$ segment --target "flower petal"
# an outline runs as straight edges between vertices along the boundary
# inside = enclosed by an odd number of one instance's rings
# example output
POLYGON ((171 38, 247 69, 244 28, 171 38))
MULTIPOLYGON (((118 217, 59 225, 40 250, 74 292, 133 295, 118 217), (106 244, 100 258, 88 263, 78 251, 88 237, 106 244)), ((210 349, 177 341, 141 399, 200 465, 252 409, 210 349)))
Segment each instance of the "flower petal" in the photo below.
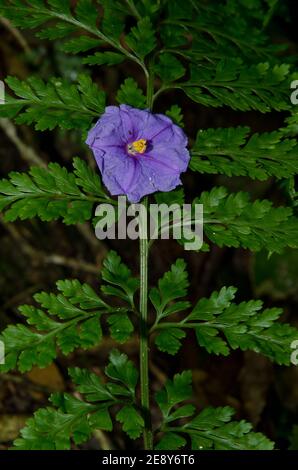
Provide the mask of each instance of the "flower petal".
POLYGON ((108 106, 104 114, 90 131, 86 142, 93 151, 99 168, 102 174, 103 181, 112 195, 125 194, 131 202, 138 202, 143 196, 158 191, 170 191, 181 183, 180 174, 186 170, 190 159, 190 155, 187 149, 187 139, 182 129, 175 125, 167 116, 152 113, 148 110, 135 109, 127 105, 121 105, 120 107, 108 106), (127 145, 144 138, 148 143, 147 151, 143 154, 131 155, 127 153, 127 145))
POLYGON ((189 151, 185 148, 179 148, 173 147, 163 143, 156 145, 154 145, 152 149, 144 154, 144 158, 146 158, 146 163, 151 166, 158 167, 160 171, 164 171, 183 172, 187 169, 190 157, 189 151))
POLYGON ((138 179, 138 171, 139 173, 138 162, 134 158, 130 158, 122 151, 113 149, 104 154, 102 168, 103 181, 106 186, 112 195, 127 194, 134 185, 138 179))

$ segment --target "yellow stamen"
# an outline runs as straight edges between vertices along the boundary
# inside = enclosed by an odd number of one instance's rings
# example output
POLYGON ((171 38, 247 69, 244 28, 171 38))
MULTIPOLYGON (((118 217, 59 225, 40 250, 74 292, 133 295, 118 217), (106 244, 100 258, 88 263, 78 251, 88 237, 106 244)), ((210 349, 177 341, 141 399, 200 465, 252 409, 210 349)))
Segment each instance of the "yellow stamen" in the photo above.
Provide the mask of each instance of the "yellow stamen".
POLYGON ((145 139, 142 139, 135 141, 127 146, 128 152, 132 154, 132 155, 141 154, 145 153, 145 152, 147 148, 147 142, 145 139))

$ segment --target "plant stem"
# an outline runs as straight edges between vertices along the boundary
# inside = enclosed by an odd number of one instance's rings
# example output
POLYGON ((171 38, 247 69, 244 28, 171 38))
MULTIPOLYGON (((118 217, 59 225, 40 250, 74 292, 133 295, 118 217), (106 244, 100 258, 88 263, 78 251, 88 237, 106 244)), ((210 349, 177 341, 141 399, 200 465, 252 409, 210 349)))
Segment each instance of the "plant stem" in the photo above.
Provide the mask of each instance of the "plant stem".
POLYGON ((142 17, 138 11, 135 5, 133 0, 126 0, 126 2, 128 5, 132 13, 137 19, 137 20, 141 20, 142 18, 142 17))
MULTIPOLYGON (((144 213, 140 212, 139 223, 140 251, 140 373, 141 395, 141 403, 145 425, 143 434, 144 444, 144 450, 153 450, 153 436, 151 420, 150 405, 149 367, 149 343, 148 312, 148 255, 149 247, 148 240, 147 217, 148 200, 146 196, 143 201, 144 213)), ((149 63, 149 68, 147 78, 147 107, 152 110, 154 90, 154 77, 149 63)))
POLYGON ((144 441, 144 450, 150 450, 153 446, 153 439, 151 423, 149 388, 149 359, 148 355, 149 349, 148 340, 147 309, 148 287, 148 247, 147 224, 147 199, 146 197, 143 203, 146 210, 146 221, 141 215, 140 220, 140 371, 141 393, 141 402, 145 424, 143 435, 144 441))
POLYGON ((152 64, 150 63, 149 62, 148 75, 146 76, 147 80, 147 105, 150 110, 152 110, 154 99, 154 75, 152 72, 152 64))

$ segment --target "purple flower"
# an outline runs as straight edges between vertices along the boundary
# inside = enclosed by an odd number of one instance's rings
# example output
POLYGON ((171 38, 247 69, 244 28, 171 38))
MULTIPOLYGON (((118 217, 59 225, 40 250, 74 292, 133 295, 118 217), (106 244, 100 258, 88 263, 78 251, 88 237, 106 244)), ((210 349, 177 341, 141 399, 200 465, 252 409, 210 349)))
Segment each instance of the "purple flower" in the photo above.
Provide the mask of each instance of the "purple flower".
POLYGON ((112 106, 107 107, 105 112, 95 125, 90 131, 86 142, 93 152, 98 166, 102 174, 103 181, 112 195, 126 195, 129 201, 134 203, 139 201, 144 196, 157 191, 169 192, 181 183, 180 174, 186 170, 188 166, 190 155, 187 149, 187 138, 181 128, 174 124, 170 118, 160 114, 154 114, 147 110, 136 109, 126 105, 121 105, 120 107, 112 106))

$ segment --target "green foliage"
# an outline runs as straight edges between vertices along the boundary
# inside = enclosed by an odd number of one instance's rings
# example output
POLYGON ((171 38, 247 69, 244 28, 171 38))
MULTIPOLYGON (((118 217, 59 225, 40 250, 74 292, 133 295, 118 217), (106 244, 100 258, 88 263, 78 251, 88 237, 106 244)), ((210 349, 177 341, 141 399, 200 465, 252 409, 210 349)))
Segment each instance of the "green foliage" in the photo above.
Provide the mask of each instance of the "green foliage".
POLYGON ((6 82, 14 92, 18 98, 7 96, 4 104, 0 106, 0 117, 4 117, 13 118, 19 124, 30 124, 35 123, 35 129, 41 131, 48 130, 53 130, 57 125, 63 129, 77 129, 85 131, 90 128, 93 119, 100 116, 104 112, 105 106, 105 93, 96 86, 88 75, 79 75, 77 84, 71 84, 59 78, 53 78, 47 83, 36 77, 32 77, 22 81, 14 77, 7 77, 6 82))
POLYGON ((156 41, 155 34, 153 29, 152 24, 149 18, 145 17, 138 22, 137 26, 132 28, 130 33, 126 37, 126 43, 135 53, 138 56, 142 59, 147 55, 154 49, 156 45, 156 41))
POLYGON ((267 200, 258 200, 251 202, 248 193, 242 192, 228 194, 228 191, 223 187, 215 187, 209 192, 203 192, 199 198, 195 199, 194 203, 203 204, 204 210, 204 232, 210 241, 220 246, 238 247, 241 246, 249 249, 253 251, 257 251, 264 248, 270 252, 280 252, 287 246, 294 248, 297 247, 298 232, 298 227, 297 218, 293 216, 293 211, 288 207, 273 207, 271 201, 267 200))
POLYGON ((6 221, 11 222, 19 218, 23 220, 35 217, 38 217, 45 221, 55 220, 61 217, 65 224, 72 224, 89 220, 93 217, 92 210, 94 204, 102 202, 108 198, 103 191, 99 176, 90 169, 83 160, 76 158, 73 161, 74 172, 69 172, 63 167, 56 163, 50 163, 47 168, 35 167, 31 167, 28 173, 23 173, 11 172, 8 179, 4 179, 0 181, 0 210, 5 211, 4 217, 6 221))
POLYGON ((170 422, 183 417, 191 416, 194 412, 194 407, 191 405, 185 405, 184 407, 172 410, 174 407, 184 401, 189 399, 192 393, 192 375, 191 371, 184 371, 183 373, 174 375, 173 381, 168 380, 165 386, 165 388, 156 393, 156 400, 159 407, 162 413, 165 424, 166 423, 170 422))
MULTIPOLYGON (((182 90, 193 102, 210 107, 226 106, 236 111, 290 111, 291 58, 279 53, 286 47, 275 44, 265 32, 274 12, 276 2, 230 0, 222 2, 211 0, 207 2, 171 0, 77 0, 0 0, 0 13, 18 28, 33 29, 40 39, 59 40, 59 48, 70 54, 89 53, 81 60, 85 65, 116 66, 128 59, 139 65, 145 79, 138 84, 131 76, 123 82, 116 96, 117 102, 145 109, 165 91, 173 89, 182 90), (147 97, 140 87, 147 81, 147 97)), ((1 368, 2 372, 17 369, 25 373, 34 366, 45 367, 61 353, 68 354, 78 348, 85 349, 98 345, 107 328, 115 341, 126 342, 134 330, 130 314, 140 315, 134 303, 140 282, 115 252, 111 251, 104 262, 101 274, 103 298, 89 285, 74 279, 57 282, 58 294, 42 292, 34 295, 37 306, 24 305, 19 308, 27 323, 7 326, 0 337, 6 347, 6 362, 1 368)), ((149 297, 157 315, 150 331, 159 350, 175 355, 189 330, 194 331, 199 346, 214 354, 227 356, 234 349, 255 351, 280 364, 290 364, 292 342, 298 339, 298 330, 278 320, 282 312, 279 308, 263 309, 263 303, 257 300, 235 303, 235 287, 225 287, 198 301, 193 308, 186 298, 189 285, 185 262, 179 258, 150 291, 149 297)), ((69 449, 73 441, 77 446, 90 438, 94 430, 113 431, 113 418, 121 424, 124 432, 132 439, 138 438, 144 429, 144 412, 138 408, 138 370, 126 355, 113 350, 103 380, 91 371, 74 368, 69 371, 76 390, 76 397, 68 393, 51 395, 52 406, 39 410, 27 423, 15 445, 17 449, 69 449)), ((245 176, 263 181, 273 176, 281 181, 293 207, 297 206, 295 186, 297 143, 290 136, 297 136, 297 112, 286 118, 286 128, 273 132, 253 135, 248 127, 200 130, 192 149, 191 169, 200 173, 245 176)), ((93 218, 93 205, 103 202, 114 203, 104 192, 98 174, 90 169, 82 159, 74 158, 72 172, 53 162, 46 168, 31 168, 28 173, 13 172, 0 183, 0 207, 7 222, 38 217, 45 222, 61 218, 65 224, 80 223, 93 218)), ((186 371, 174 376, 155 397, 163 419, 157 431, 160 438, 156 448, 160 450, 180 449, 191 445, 193 450, 208 449, 273 449, 273 444, 244 421, 232 421, 233 411, 230 407, 208 408, 197 414, 191 402, 191 373, 186 371)), ((281 253, 286 248, 297 248, 298 232, 297 220, 289 207, 274 207, 269 200, 251 201, 248 194, 243 192, 229 194, 224 187, 215 187, 194 200, 193 204, 204 204, 204 236, 219 246, 237 247, 281 253)), ((13 119, 19 124, 34 124, 36 130, 52 130, 58 126, 64 130, 78 129, 84 134, 105 110, 105 95, 87 74, 78 76, 76 83, 69 83, 58 77, 46 82, 33 76, 24 81, 9 76, 6 82, 16 97, 8 96, 0 107, 0 117, 13 119)), ((183 205, 185 199, 183 188, 169 193, 155 195, 156 202, 183 205)), ((183 112, 175 103, 166 113, 179 126, 183 127, 183 112)))
POLYGON ((184 76, 186 70, 178 59, 172 54, 165 53, 160 56, 159 62, 156 64, 155 69, 156 72, 165 83, 175 81, 184 76))
POLYGON ((173 264, 170 271, 166 273, 158 282, 158 288, 152 288, 149 295, 150 299, 156 310, 157 314, 157 322, 162 318, 177 312, 187 309, 190 304, 184 301, 177 302, 173 304, 173 301, 182 297, 185 297, 189 284, 185 260, 179 259, 173 264))
POLYGON ((138 86, 134 79, 128 77, 121 86, 117 94, 117 99, 118 103, 123 104, 127 104, 134 107, 140 108, 144 108, 146 105, 146 98, 143 93, 143 92, 138 86))
MULTIPOLYGON (((284 206, 274 207, 270 200, 256 200, 252 202, 248 193, 244 192, 230 193, 223 187, 214 187, 210 192, 203 192, 200 197, 194 199, 192 211, 192 222, 195 223, 195 205, 203 204, 203 228, 206 239, 220 246, 241 247, 256 251, 264 249, 271 253, 275 252, 281 253, 285 247, 296 248, 298 236, 298 220, 293 214, 293 209, 284 206)), ((181 206, 185 203, 183 191, 177 190, 167 194, 156 194, 157 203, 177 204, 181 206)), ((201 250, 209 249, 205 241, 201 250)), ((184 244, 183 238, 180 243, 184 244)))
MULTIPOLYGON (((128 13, 130 13, 128 8, 126 4, 121 0, 115 0, 112 2, 109 0, 100 0, 101 6, 102 4, 104 10, 102 20, 102 30, 105 36, 105 40, 111 44, 118 48, 119 44, 119 38, 123 32, 125 23, 125 19, 128 13)), ((124 49, 120 48, 121 52, 125 53, 124 49)))
POLYGON ((209 352, 218 355, 228 355, 232 349, 252 350, 261 353, 277 363, 289 365, 292 351, 291 346, 292 342, 298 339, 298 330, 288 324, 275 322, 282 313, 282 309, 274 308, 262 310, 263 303, 259 300, 255 301, 242 302, 238 304, 232 302, 235 296, 237 289, 233 287, 224 287, 218 292, 214 292, 209 299, 203 298, 195 306, 191 312, 179 321, 161 321, 167 316, 187 310, 190 304, 186 301, 173 303, 166 311, 161 309, 160 304, 164 309, 164 305, 159 301, 160 297, 173 300, 186 295, 187 284, 185 284, 186 274, 184 270, 177 273, 173 280, 173 273, 177 268, 177 262, 159 283, 159 293, 157 289, 151 289, 150 298, 156 310, 156 321, 151 331, 157 331, 155 342, 159 350, 175 355, 180 348, 182 339, 186 336, 185 330, 193 329, 196 334, 198 344, 209 352))
POLYGON ((158 205, 159 204, 169 204, 167 205, 176 204, 182 205, 184 203, 185 199, 184 189, 180 187, 181 188, 179 188, 167 193, 156 193, 155 195, 155 199, 158 205))
POLYGON ((170 431, 172 432, 166 432, 162 437, 158 444, 156 445, 155 449, 160 451, 165 450, 169 451, 170 450, 178 450, 184 447, 187 443, 186 439, 180 434, 170 431))
POLYGON ((134 0, 137 5, 138 10, 141 16, 152 16, 161 11, 165 4, 166 4, 167 0, 134 0))
POLYGON ((128 435, 131 439, 135 439, 139 437, 144 427, 144 420, 134 407, 130 405, 126 405, 117 413, 116 418, 119 422, 123 424, 123 429, 128 435))
POLYGON ((192 100, 203 105, 214 107, 227 106, 235 110, 247 111, 250 110, 257 110, 264 113, 273 109, 278 111, 290 109, 289 98, 289 65, 286 64, 270 66, 268 62, 255 65, 249 67, 240 60, 232 59, 225 59, 218 62, 216 68, 212 67, 208 67, 204 68, 196 66, 191 66, 191 77, 189 81, 183 84, 179 85, 192 100))
POLYGON ((169 47, 175 47, 175 51, 184 52, 191 61, 207 60, 228 57, 244 56, 247 61, 254 61, 262 59, 272 59, 274 53, 283 47, 271 43, 265 32, 263 23, 266 12, 263 5, 260 1, 253 14, 252 2, 239 2, 231 1, 219 3, 215 1, 206 3, 194 1, 182 4, 180 0, 173 0, 167 4, 167 19, 164 23, 161 32, 165 44, 169 47))
POLYGON ((233 349, 239 348, 243 350, 249 349, 261 353, 277 363, 289 365, 291 354, 291 343, 298 338, 298 330, 285 323, 277 323, 276 321, 282 313, 282 309, 276 308, 266 309, 261 311, 263 304, 261 300, 244 302, 237 304, 231 303, 237 289, 230 287, 213 293, 210 299, 201 299, 183 323, 186 325, 190 322, 195 329, 198 342, 201 346, 206 348, 208 352, 218 354, 228 355, 231 347, 233 349), (200 323, 196 328, 196 321, 200 323))
POLYGON ((174 123, 181 127, 184 127, 182 110, 181 109, 178 105, 172 105, 170 109, 167 112, 166 110, 166 115, 172 119, 174 123))
POLYGON ((20 313, 26 318, 28 327, 22 324, 10 325, 2 332, 1 339, 6 347, 6 363, 0 368, 5 371, 17 368, 23 372, 29 370, 35 365, 42 367, 49 365, 57 356, 57 346, 63 354, 68 354, 77 348, 89 348, 99 343, 102 337, 100 318, 103 313, 107 313, 112 309, 97 296, 91 287, 85 284, 81 285, 78 281, 57 281, 57 288, 64 293, 56 295, 43 292, 34 295, 34 299, 41 307, 36 307, 28 305, 24 305, 19 308, 20 313))
POLYGON ((184 330, 177 325, 177 328, 169 327, 159 331, 155 339, 155 343, 159 350, 163 352, 167 352, 167 353, 172 355, 176 355, 179 350, 181 346, 181 340, 185 338, 186 334, 184 330))
POLYGON ((235 412, 230 407, 216 408, 207 407, 202 412, 183 428, 191 438, 192 444, 192 448, 196 450, 208 449, 223 450, 272 450, 274 446, 273 442, 266 438, 263 434, 252 432, 252 425, 242 419, 240 422, 230 420, 235 412))
POLYGON ((60 44, 60 46, 64 52, 68 53, 77 54, 81 52, 85 52, 95 48, 99 46, 101 43, 101 41, 97 39, 93 38, 89 36, 79 36, 81 37, 76 37, 67 41, 66 41, 62 44, 60 44))
POLYGON ((187 444, 186 436, 191 439, 191 448, 194 450, 206 450, 210 449, 223 450, 272 450, 275 445, 262 434, 252 432, 252 425, 243 420, 239 422, 231 420, 234 413, 233 409, 229 407, 214 408, 210 407, 206 408, 192 419, 195 410, 194 406, 190 404, 181 404, 190 398, 192 393, 191 386, 192 377, 190 371, 185 371, 181 374, 175 374, 173 381, 168 380, 164 389, 163 389, 156 394, 156 400, 162 413, 164 421, 161 430, 163 434, 156 447, 157 450, 174 450, 182 448, 187 444), (191 418, 182 425, 177 424, 177 420, 183 418, 191 418))
POLYGON ((108 316, 107 321, 110 326, 110 331, 111 337, 117 341, 117 342, 122 343, 126 342, 131 335, 134 330, 134 327, 129 317, 126 313, 122 311, 121 313, 116 313, 108 316))
MULTIPOLYGON (((86 58, 84 62, 90 65, 117 64, 128 58, 142 66, 144 57, 154 49, 156 45, 155 31, 148 16, 142 17, 138 22, 137 26, 133 26, 126 36, 126 44, 133 52, 129 52, 122 44, 120 38, 125 28, 126 17, 133 14, 130 7, 126 2, 115 0, 112 3, 108 0, 101 0, 100 4, 103 8, 103 13, 101 14, 97 4, 91 0, 78 0, 73 8, 69 1, 61 2, 41 0, 32 1, 22 0, 0 0, 0 14, 6 17, 16 26, 22 28, 37 29, 36 35, 42 39, 59 40, 66 39, 62 46, 64 52, 76 53, 85 52, 91 49, 108 45, 116 49, 118 53, 103 51, 86 58)), ((154 11, 151 6, 148 12, 154 11)))
POLYGON ((108 51, 104 52, 97 52, 93 55, 87 57, 83 59, 83 63, 90 65, 109 65, 107 66, 117 65, 121 63, 125 60, 125 56, 121 54, 113 52, 109 52, 108 51))
POLYGON ((290 116, 286 118, 285 123, 286 121, 286 126, 280 130, 281 133, 286 136, 294 136, 296 137, 298 133, 298 113, 295 105, 295 108, 291 110, 291 114, 290 116))
POLYGON ((279 178, 287 178, 298 173, 297 152, 297 143, 295 139, 284 139, 282 133, 277 131, 268 133, 250 135, 250 129, 247 127, 239 127, 235 128, 225 128, 202 130, 198 132, 197 138, 194 146, 192 150, 192 157, 190 168, 201 173, 219 174, 224 174, 228 176, 248 176, 254 179, 264 180, 272 176, 279 178))
MULTIPOLYGON (((35 365, 42 367, 49 365, 56 357, 59 349, 63 354, 68 354, 78 348, 86 349, 97 345, 102 339, 102 330, 101 323, 103 315, 107 316, 107 322, 110 326, 111 336, 120 343, 126 341, 130 336, 134 329, 128 314, 132 307, 110 305, 103 300, 89 284, 81 284, 77 279, 57 281, 58 294, 42 292, 34 295, 34 299, 39 306, 23 305, 18 309, 25 318, 28 326, 22 324, 10 325, 2 332, 0 339, 4 342, 6 350, 5 364, 1 366, 2 372, 17 368, 23 372, 29 370, 35 365)), ((109 284, 102 286, 102 291, 107 295, 117 296, 121 299, 133 304, 133 296, 138 286, 138 281, 130 276, 130 272, 115 252, 110 252, 104 264, 103 279, 109 284)), ((123 381, 132 394, 136 385, 137 378, 131 363, 127 363, 125 356, 112 353, 112 363, 107 370, 107 374, 115 380, 123 381)))
MULTIPOLYGON (((1 339, 6 346, 6 361, 4 365, 0 369, 6 371, 17 368, 23 372, 31 369, 34 365, 44 367, 51 363, 57 356, 57 346, 63 354, 68 354, 77 348, 89 348, 99 343, 102 337, 102 331, 100 321, 103 314, 108 314, 107 321, 110 326, 110 331, 113 338, 119 342, 124 342, 129 338, 134 329, 133 325, 127 313, 133 307, 133 297, 138 285, 138 281, 130 276, 130 272, 120 259, 115 252, 111 252, 104 263, 103 278, 108 284, 102 286, 102 291, 107 295, 111 295, 127 301, 132 307, 117 307, 109 305, 97 295, 95 291, 88 284, 82 284, 77 280, 66 280, 57 282, 57 287, 60 292, 58 295, 41 292, 33 297, 40 307, 24 305, 19 308, 20 312, 26 319, 28 326, 21 324, 8 326, 1 335, 1 339)), ((129 384, 128 378, 125 383, 129 384)))
MULTIPOLYGON (((119 11, 116 4, 113 9, 114 17, 114 22, 109 14, 111 12, 106 1, 100 2, 106 4, 104 17, 101 22, 101 29, 97 29, 97 19, 99 15, 99 11, 92 0, 78 0, 74 13, 72 10, 69 1, 64 2, 51 0, 47 1, 41 0, 30 1, 22 0, 1 0, 0 5, 0 13, 7 18, 11 20, 13 24, 21 28, 39 28, 37 35, 44 39, 60 39, 68 37, 78 30, 87 34, 92 34, 104 42, 113 43, 120 36, 123 26, 119 29, 119 20, 123 18, 123 14, 119 17, 119 11)), ((73 47, 77 44, 76 50, 82 50, 79 45, 82 41, 81 37, 77 38, 75 36, 72 40, 73 47)))
MULTIPOLYGON (((215 187, 209 192, 204 192, 193 201, 192 219, 195 223, 195 204, 203 204, 204 228, 205 235, 210 241, 220 246, 237 247, 244 247, 256 252, 264 248, 271 253, 275 252, 281 253, 285 247, 297 248, 297 233, 298 227, 297 218, 293 214, 293 210, 289 207, 274 207, 270 200, 256 200, 251 203, 249 194, 245 192, 229 193, 225 187, 215 187)), ((185 203, 183 191, 177 190, 168 194, 156 194, 157 203, 177 204, 181 206, 185 203)), ((209 249, 205 241, 201 250, 209 249)))
POLYGON ((14 442, 14 449, 23 450, 63 450, 70 449, 72 441, 77 444, 81 444, 90 438, 94 430, 99 429, 106 431, 112 431, 113 425, 110 413, 115 406, 121 407, 117 414, 117 418, 123 425, 123 430, 132 438, 138 437, 143 429, 143 421, 134 405, 135 393, 135 387, 138 380, 138 373, 134 366, 125 355, 115 350, 110 353, 110 362, 107 368, 107 376, 113 380, 104 382, 99 376, 85 369, 73 368, 68 371, 76 387, 76 391, 80 393, 82 398, 78 399, 68 393, 52 395, 50 399, 54 407, 39 409, 28 421, 25 428, 21 432, 21 437, 14 442), (133 386, 129 387, 122 378, 133 377, 133 386), (121 372, 117 371, 121 363, 121 372), (114 370, 114 376, 109 372, 114 370))
POLYGON ((127 302, 134 308, 134 295, 139 286, 139 280, 131 275, 131 271, 125 264, 121 262, 121 258, 114 251, 110 251, 108 255, 103 264, 103 268, 101 272, 102 278, 111 285, 106 286, 102 286, 102 291, 106 294, 115 296, 127 302))
POLYGON ((96 413, 95 408, 79 401, 75 402, 72 398, 72 412, 64 413, 58 410, 49 407, 41 409, 34 413, 34 417, 29 419, 26 426, 21 432, 21 437, 14 442, 14 449, 21 450, 65 450, 70 449, 70 436, 73 435, 74 442, 78 444, 83 442, 91 436, 92 429, 88 419, 88 414, 92 409, 96 413))
MULTIPOLYGON (((121 387, 126 388, 131 396, 133 396, 135 392, 135 388, 137 384, 138 380, 138 372, 132 362, 128 360, 127 356, 118 352, 117 350, 113 350, 110 355, 110 364, 107 366, 105 371, 107 376, 116 381, 122 383, 121 387)), ((112 388, 115 394, 120 390, 118 385, 112 388)))

